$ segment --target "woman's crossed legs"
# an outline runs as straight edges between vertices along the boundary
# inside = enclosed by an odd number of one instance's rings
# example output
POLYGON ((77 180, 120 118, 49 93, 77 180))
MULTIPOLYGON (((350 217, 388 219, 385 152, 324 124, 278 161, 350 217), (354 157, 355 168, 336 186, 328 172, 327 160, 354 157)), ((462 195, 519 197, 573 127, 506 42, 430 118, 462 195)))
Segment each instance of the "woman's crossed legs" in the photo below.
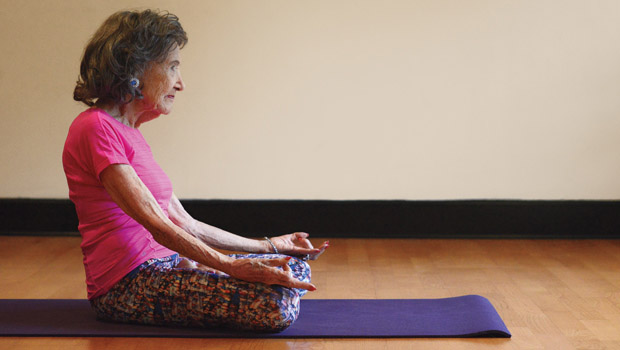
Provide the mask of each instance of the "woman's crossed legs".
MULTIPOLYGON (((141 265, 129 274, 104 295, 91 301, 98 318, 116 322, 174 326, 215 327, 221 326, 238 329, 271 332, 282 331, 292 324, 299 315, 300 297, 306 294, 305 290, 248 282, 233 278, 223 273, 201 268, 195 268, 195 262, 176 256, 151 260, 141 265)), ((294 277, 300 280, 309 282, 311 275, 309 264, 293 257, 289 262, 294 277)), ((237 258, 276 258, 280 256, 270 254, 250 254, 246 255, 231 255, 237 258)))

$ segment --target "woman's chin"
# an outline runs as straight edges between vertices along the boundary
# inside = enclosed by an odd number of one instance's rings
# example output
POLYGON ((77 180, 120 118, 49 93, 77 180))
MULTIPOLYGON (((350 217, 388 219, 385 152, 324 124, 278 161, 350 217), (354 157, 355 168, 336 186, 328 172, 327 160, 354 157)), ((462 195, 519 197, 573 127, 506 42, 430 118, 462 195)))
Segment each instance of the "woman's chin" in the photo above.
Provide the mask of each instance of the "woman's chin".
POLYGON ((160 114, 164 115, 168 115, 172 110, 172 103, 169 103, 163 106, 159 106, 159 108, 157 108, 157 110, 160 114))

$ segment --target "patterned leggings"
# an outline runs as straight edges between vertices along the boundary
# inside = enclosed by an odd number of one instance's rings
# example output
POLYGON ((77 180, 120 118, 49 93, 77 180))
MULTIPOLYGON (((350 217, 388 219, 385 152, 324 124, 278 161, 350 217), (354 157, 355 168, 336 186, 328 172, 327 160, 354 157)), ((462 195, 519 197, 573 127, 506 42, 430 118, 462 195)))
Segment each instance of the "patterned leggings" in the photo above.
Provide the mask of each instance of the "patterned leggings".
MULTIPOLYGON (((306 294, 305 290, 243 281, 224 274, 196 269, 176 267, 184 259, 174 255, 166 258, 150 260, 141 265, 126 276, 104 295, 90 302, 99 319, 117 322, 172 326, 215 327, 222 326, 230 328, 267 332, 276 332, 284 330, 296 320, 299 314, 300 297, 306 294)), ((305 262, 293 257, 289 262, 294 277, 309 283, 311 275, 310 266, 305 262)), ((246 255, 230 255, 236 258, 275 258, 283 256, 271 254, 250 254, 246 255)))

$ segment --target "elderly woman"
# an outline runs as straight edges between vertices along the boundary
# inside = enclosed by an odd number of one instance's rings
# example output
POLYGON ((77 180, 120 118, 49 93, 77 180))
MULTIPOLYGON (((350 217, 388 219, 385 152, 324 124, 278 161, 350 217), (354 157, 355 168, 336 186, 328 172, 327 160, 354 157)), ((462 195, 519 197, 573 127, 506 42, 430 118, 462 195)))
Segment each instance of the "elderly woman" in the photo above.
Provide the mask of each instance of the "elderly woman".
POLYGON ((299 314, 299 298, 316 287, 310 283, 310 267, 300 256, 316 259, 328 246, 328 241, 315 249, 308 239, 308 234, 299 232, 263 240, 248 239, 195 220, 186 212, 173 192, 170 180, 155 161, 148 145, 139 130, 141 125, 171 111, 176 94, 185 88, 180 72, 180 50, 187 42, 187 36, 175 15, 148 10, 139 12, 119 12, 108 18, 96 32, 85 49, 73 98, 91 107, 76 117, 70 127, 63 152, 63 163, 71 199, 75 205, 79 220, 88 297, 99 318, 111 321, 162 325, 210 327, 220 326, 259 331, 281 331, 293 323, 299 314), (224 255, 215 249, 254 253, 245 255, 224 255))

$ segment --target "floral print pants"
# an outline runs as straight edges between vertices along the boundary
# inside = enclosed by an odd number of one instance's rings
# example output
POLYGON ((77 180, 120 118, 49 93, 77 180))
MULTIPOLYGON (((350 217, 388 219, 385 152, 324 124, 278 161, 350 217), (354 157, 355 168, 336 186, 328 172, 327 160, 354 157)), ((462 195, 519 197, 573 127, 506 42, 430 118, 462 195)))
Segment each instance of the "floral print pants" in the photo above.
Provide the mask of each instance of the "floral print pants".
MULTIPOLYGON (((126 276, 104 295, 92 300, 91 304, 99 319, 117 322, 173 326, 208 327, 221 327, 264 332, 276 332, 284 330, 296 320, 299 314, 300 299, 307 291, 283 286, 248 282, 231 277, 227 274, 196 269, 176 267, 183 260, 177 254, 166 258, 150 260, 141 265, 126 276)), ((303 281, 310 282, 311 272, 307 263, 293 257, 289 262, 294 277, 303 281)), ((283 256, 271 254, 249 254, 245 255, 230 255, 236 258, 277 258, 283 256)))

